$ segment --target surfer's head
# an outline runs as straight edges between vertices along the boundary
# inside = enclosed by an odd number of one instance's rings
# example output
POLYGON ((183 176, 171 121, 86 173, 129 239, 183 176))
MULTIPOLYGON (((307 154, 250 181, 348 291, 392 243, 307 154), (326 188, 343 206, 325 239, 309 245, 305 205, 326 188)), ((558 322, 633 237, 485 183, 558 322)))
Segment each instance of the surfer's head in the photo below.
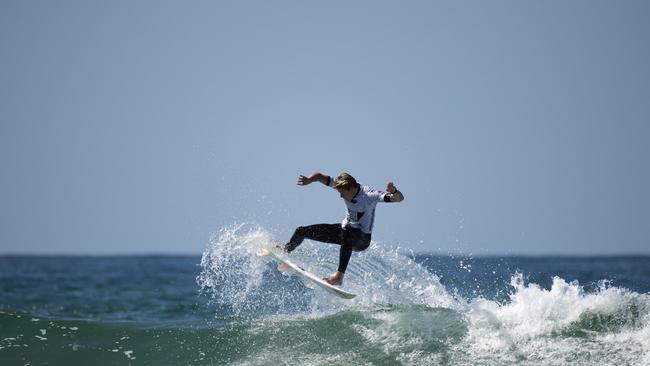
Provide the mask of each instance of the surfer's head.
POLYGON ((342 172, 336 179, 333 186, 339 193, 342 198, 347 201, 351 201, 358 192, 359 186, 355 178, 346 172, 342 172))

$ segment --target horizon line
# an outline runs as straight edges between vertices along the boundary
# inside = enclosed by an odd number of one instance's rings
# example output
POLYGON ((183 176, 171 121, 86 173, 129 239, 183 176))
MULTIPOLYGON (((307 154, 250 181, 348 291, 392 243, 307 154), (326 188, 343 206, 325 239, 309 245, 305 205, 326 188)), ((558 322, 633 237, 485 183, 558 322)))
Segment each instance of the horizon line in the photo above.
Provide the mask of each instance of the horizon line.
MULTIPOLYGON (((493 258, 497 257, 504 258, 513 257, 536 258, 618 258, 641 257, 650 257, 650 253, 596 253, 592 254, 576 253, 567 254, 549 253, 530 253, 526 254, 522 253, 491 253, 483 254, 454 252, 444 253, 417 251, 410 252, 416 256, 427 255, 441 257, 460 257, 483 258, 493 258)), ((58 257, 62 258, 66 257, 75 258, 105 258, 128 257, 201 257, 203 253, 163 252, 123 253, 28 253, 12 252, 0 253, 0 257, 18 257, 51 258, 58 257)))

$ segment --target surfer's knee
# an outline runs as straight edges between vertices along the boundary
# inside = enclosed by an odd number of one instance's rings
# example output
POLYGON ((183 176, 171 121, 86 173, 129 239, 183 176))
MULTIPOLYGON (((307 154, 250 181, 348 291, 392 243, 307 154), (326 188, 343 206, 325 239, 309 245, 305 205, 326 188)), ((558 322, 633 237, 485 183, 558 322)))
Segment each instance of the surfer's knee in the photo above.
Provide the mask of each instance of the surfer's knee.
POLYGON ((366 250, 370 246, 370 242, 360 242, 354 247, 353 248, 354 251, 360 252, 366 250))
POLYGON ((309 229, 307 226, 298 226, 300 227, 296 228, 295 232, 299 234, 299 235, 303 237, 307 236, 309 229))
POLYGON ((371 241, 371 237, 370 234, 363 234, 362 236, 353 242, 353 244, 350 244, 352 250, 358 252, 366 250, 370 245, 371 241))
POLYGON ((296 236, 305 237, 308 232, 308 227, 306 226, 300 226, 296 228, 294 232, 294 237, 296 236))

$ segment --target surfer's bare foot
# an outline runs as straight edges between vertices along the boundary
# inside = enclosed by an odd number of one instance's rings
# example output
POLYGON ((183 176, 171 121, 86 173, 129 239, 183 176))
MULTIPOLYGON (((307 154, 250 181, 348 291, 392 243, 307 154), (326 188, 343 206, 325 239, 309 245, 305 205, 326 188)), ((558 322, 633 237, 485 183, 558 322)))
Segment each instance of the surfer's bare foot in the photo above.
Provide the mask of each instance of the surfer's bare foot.
POLYGON ((281 252, 286 254, 289 253, 285 244, 281 244, 279 243, 275 245, 275 248, 279 249, 281 252))
POLYGON ((344 273, 337 271, 336 273, 328 277, 324 277, 323 280, 331 285, 338 285, 338 286, 342 285, 344 274, 344 273))

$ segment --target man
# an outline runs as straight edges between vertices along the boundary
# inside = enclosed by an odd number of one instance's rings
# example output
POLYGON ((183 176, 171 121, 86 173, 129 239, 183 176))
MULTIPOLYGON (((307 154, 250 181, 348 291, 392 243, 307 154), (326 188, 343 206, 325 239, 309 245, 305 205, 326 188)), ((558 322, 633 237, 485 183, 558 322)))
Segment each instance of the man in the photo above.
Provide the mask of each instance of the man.
POLYGON ((301 186, 305 186, 317 181, 327 186, 332 187, 337 190, 347 206, 347 214, 341 224, 320 224, 298 227, 289 241, 281 249, 287 252, 293 251, 301 244, 304 239, 308 239, 341 245, 338 270, 332 275, 323 279, 331 285, 341 285, 349 261, 353 251, 362 251, 369 248, 375 213, 375 207, 378 202, 401 202, 404 198, 403 194, 395 188, 393 182, 387 182, 387 192, 375 190, 365 186, 361 186, 352 176, 344 172, 335 179, 317 172, 306 176, 300 175, 297 184, 301 186))

